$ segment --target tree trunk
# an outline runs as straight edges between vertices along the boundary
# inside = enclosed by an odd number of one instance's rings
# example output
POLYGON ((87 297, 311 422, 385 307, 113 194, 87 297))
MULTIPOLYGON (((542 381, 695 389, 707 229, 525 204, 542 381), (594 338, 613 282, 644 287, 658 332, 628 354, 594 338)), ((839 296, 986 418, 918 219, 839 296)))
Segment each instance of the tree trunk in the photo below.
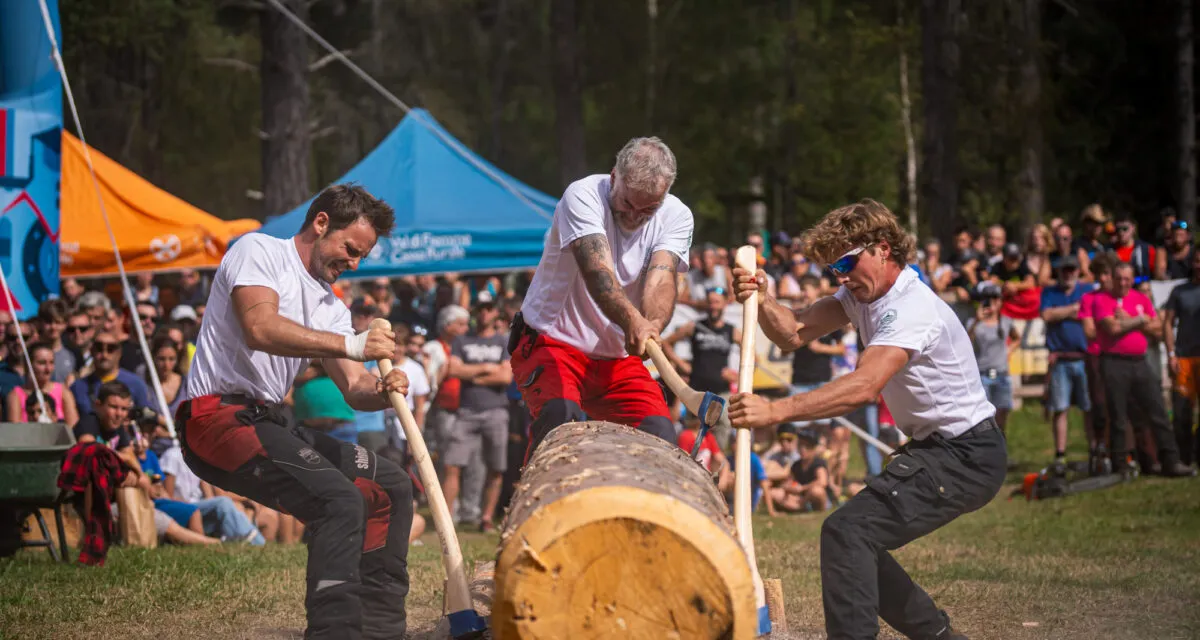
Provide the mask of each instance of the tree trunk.
POLYGON ((1042 163, 1043 135, 1041 112, 1040 53, 1041 0, 1017 0, 1013 13, 1013 20, 1017 27, 1016 34, 1019 45, 1018 78, 1016 90, 1017 108, 1022 123, 1020 167, 1017 182, 1018 205, 1022 215, 1022 225, 1027 230, 1041 221, 1044 213, 1044 196, 1042 163))
POLYGON ((899 76, 902 126, 904 134, 906 154, 905 175, 905 186, 910 232, 919 235, 918 220, 917 153, 913 127, 909 86, 907 49, 905 43, 906 39, 904 15, 905 11, 903 0, 897 0, 897 22, 900 33, 899 62, 899 76))
MULTIPOLYGON (((310 196, 308 175, 310 155, 309 114, 310 99, 307 78, 309 55, 307 37, 301 29, 276 10, 269 8, 260 13, 261 45, 262 130, 266 133, 263 148, 263 207, 265 215, 278 215, 301 203, 310 196)), ((282 0, 285 6, 302 19, 306 19, 307 12, 305 0, 282 0)))
POLYGON ((945 246, 951 246, 954 229, 962 224, 958 208, 958 173, 957 142, 958 80, 960 57, 958 34, 961 11, 960 0, 922 0, 921 9, 922 36, 922 84, 924 127, 923 138, 922 199, 924 203, 926 220, 945 246))
POLYGON ((602 638, 617 637, 752 638, 757 625, 753 584, 745 553, 737 541, 728 508, 707 472, 680 449, 658 438, 624 426, 600 422, 571 423, 555 429, 536 450, 518 486, 504 525, 495 575, 492 628, 496 638, 602 638))
POLYGON ((654 131, 654 117, 656 96, 658 43, 657 36, 658 0, 646 0, 647 18, 647 46, 648 52, 646 60, 645 117, 646 131, 650 132, 654 131))
POLYGON ((1197 203, 1195 146, 1196 126, 1194 95, 1194 68, 1192 0, 1179 0, 1179 12, 1176 35, 1177 41, 1177 117, 1179 146, 1178 151, 1178 195, 1177 205, 1179 217, 1192 225, 1197 223, 1196 210, 1197 203))
POLYGON ((551 4, 549 20, 554 50, 552 67, 556 114, 556 130, 558 142, 560 179, 564 187, 587 174, 582 98, 582 86, 578 48, 578 16, 576 0, 554 0, 551 4))

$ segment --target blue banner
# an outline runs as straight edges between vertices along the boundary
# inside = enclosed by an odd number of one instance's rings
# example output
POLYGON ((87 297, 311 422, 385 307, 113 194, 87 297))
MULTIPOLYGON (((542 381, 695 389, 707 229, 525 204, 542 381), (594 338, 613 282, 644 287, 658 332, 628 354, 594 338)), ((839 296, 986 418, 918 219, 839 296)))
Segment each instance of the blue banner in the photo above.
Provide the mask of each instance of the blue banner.
MULTIPOLYGON (((62 89, 39 4, 36 0, 0 1, 0 264, 13 296, 15 315, 22 319, 34 317, 40 302, 59 293, 60 165, 62 117, 62 89)), ((57 0, 46 0, 57 39, 60 34, 57 0)), ((7 296, 0 292, 0 309, 8 309, 7 296)))

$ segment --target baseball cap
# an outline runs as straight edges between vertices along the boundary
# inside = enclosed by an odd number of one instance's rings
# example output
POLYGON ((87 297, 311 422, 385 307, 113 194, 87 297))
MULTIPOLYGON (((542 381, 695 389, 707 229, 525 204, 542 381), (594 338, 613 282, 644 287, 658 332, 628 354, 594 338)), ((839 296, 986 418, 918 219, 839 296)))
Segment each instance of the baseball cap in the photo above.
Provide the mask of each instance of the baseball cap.
POLYGON ((1020 257, 1021 253, 1021 249, 1017 244, 1013 243, 1007 243, 1003 249, 1003 254, 1005 258, 1009 258, 1020 257))
POLYGON ((1073 255, 1068 255, 1059 259, 1057 266, 1058 269, 1079 269, 1080 265, 1079 260, 1073 255))
POLYGON ((174 321, 190 321, 194 322, 198 321, 198 315, 193 307, 189 305, 178 305, 173 308, 170 314, 170 319, 174 321))
POLYGON ((796 435, 799 429, 799 426, 791 422, 787 422, 780 424, 777 428, 777 436, 790 435, 796 435))

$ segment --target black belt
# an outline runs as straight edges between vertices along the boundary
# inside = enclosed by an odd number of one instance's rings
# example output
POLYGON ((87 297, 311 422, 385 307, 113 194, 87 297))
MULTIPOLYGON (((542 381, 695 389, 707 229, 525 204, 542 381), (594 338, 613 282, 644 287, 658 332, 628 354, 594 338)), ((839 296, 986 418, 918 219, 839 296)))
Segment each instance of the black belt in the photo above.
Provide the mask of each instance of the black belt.
POLYGON ((1145 355, 1133 355, 1110 353, 1102 353, 1101 358, 1113 359, 1136 362, 1145 360, 1145 355))
POLYGON ((222 394, 220 397, 221 404, 226 405, 251 406, 264 405, 271 404, 263 400, 255 398, 242 394, 222 394))
POLYGON ((1000 427, 993 416, 985 419, 963 433, 953 438, 954 440, 963 439, 967 439, 981 436, 987 432, 1000 427))

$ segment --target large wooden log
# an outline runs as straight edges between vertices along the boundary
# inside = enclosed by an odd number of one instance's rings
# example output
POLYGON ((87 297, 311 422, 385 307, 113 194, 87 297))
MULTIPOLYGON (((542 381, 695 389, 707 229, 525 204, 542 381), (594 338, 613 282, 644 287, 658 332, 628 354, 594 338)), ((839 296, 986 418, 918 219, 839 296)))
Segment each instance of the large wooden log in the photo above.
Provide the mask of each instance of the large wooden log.
POLYGON ((541 443, 523 474, 504 523, 495 576, 492 628, 496 638, 588 639, 593 638, 753 638, 757 627, 754 587, 746 554, 737 540, 727 505, 705 470, 677 447, 639 431, 611 423, 585 422, 559 426, 541 443))

